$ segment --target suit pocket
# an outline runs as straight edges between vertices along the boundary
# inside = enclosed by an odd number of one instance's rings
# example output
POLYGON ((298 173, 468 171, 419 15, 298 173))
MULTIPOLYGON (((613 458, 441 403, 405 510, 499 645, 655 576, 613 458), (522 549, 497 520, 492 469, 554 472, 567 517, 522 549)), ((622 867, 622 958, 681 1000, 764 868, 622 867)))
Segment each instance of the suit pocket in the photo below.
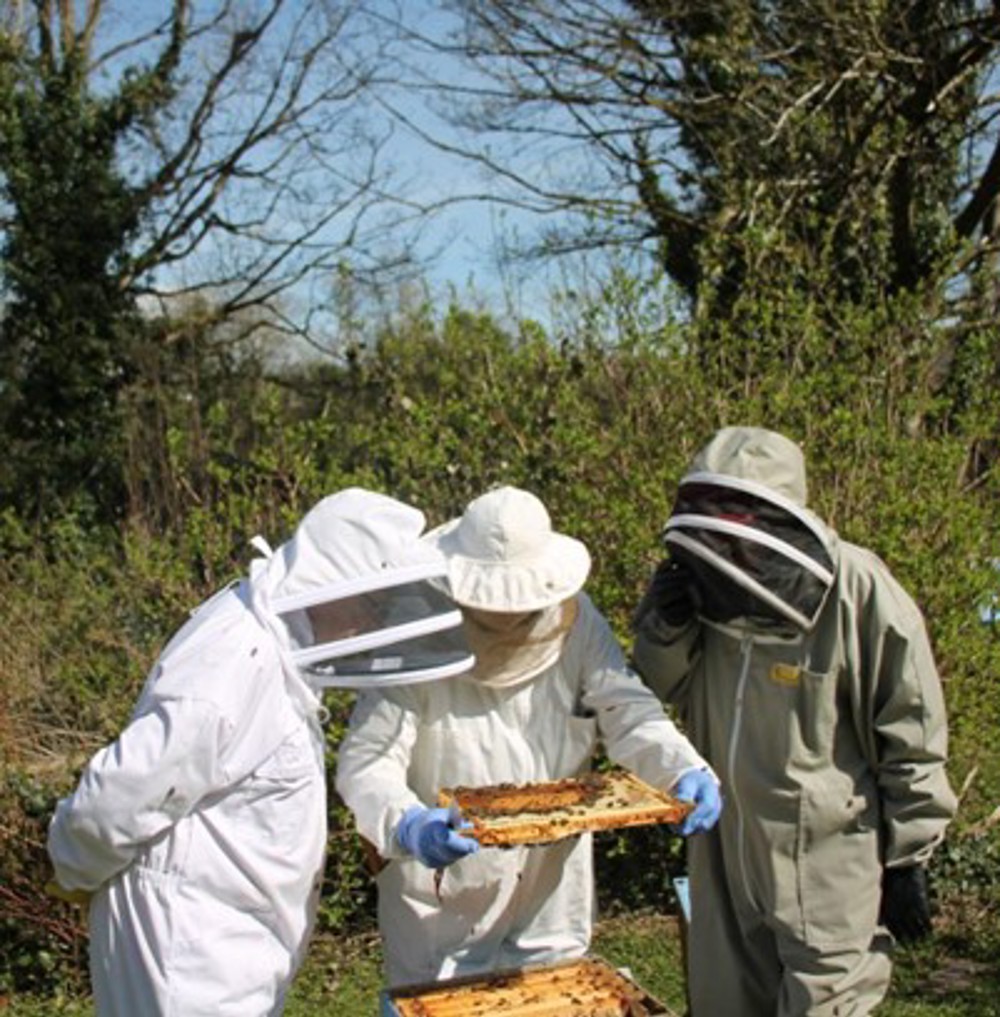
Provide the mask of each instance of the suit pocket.
POLYGON ((852 784, 837 786, 831 782, 832 786, 808 789, 803 797, 802 851, 800 861, 800 889, 807 942, 814 945, 867 941, 875 929, 879 902, 879 851, 876 804, 874 797, 860 793, 852 784))
POLYGON ((797 704, 792 725, 790 750, 792 762, 799 761, 810 766, 820 763, 833 763, 833 744, 837 729, 837 695, 838 671, 818 672, 803 668, 799 671, 797 704))
POLYGON ((325 813, 325 775, 309 729, 303 725, 293 731, 274 752, 240 783, 227 791, 220 801, 220 806, 235 827, 244 828, 254 843, 265 838, 273 844, 286 843, 290 851, 316 824, 316 812, 325 813))

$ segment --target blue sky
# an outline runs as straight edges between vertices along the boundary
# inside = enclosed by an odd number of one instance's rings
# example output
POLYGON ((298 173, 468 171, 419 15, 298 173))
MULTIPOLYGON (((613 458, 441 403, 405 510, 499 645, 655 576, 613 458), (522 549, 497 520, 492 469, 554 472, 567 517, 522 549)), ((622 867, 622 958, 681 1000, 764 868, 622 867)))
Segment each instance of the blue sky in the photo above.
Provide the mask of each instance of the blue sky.
MULTIPOLYGON (((547 295, 553 272, 540 266, 514 266, 501 271, 496 260, 501 236, 514 231, 523 236, 531 234, 538 226, 531 216, 512 208, 478 201, 459 201, 440 211, 426 230, 421 252, 432 259, 426 278, 440 295, 452 287, 467 298, 472 290, 501 310, 509 299, 514 299, 516 312, 545 320, 547 313, 547 295)), ((399 123, 395 125, 387 156, 402 181, 401 193, 427 204, 459 195, 488 192, 492 184, 479 167, 455 157, 442 154, 399 123)), ((171 0, 106 0, 106 25, 113 25, 116 34, 130 38, 138 31, 147 30, 169 14, 171 0)), ((415 93, 396 90, 388 94, 422 129, 450 140, 446 123, 432 114, 430 103, 415 93)), ((427 31, 439 32, 445 23, 432 0, 406 0, 402 6, 406 16, 427 31)), ((435 58, 435 64, 418 68, 428 76, 455 80, 467 72, 454 65, 448 67, 435 58)), ((375 10, 390 13, 397 6, 389 0, 371 0, 375 10)), ((204 11, 211 5, 194 0, 196 11, 204 11)), ((294 3, 287 9, 297 11, 294 3)))

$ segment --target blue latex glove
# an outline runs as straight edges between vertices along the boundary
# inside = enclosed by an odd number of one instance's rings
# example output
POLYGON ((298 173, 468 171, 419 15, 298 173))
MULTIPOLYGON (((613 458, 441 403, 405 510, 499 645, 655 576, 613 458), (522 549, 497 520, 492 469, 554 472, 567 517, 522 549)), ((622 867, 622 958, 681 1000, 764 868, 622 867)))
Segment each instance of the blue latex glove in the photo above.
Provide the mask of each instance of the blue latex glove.
POLYGON ((428 808, 417 804, 407 809, 400 820, 396 830, 396 839, 402 847, 428 868, 439 869, 479 850, 479 841, 459 835, 455 830, 471 828, 472 824, 461 820, 460 813, 446 808, 428 808))
POLYGON ((711 829, 718 821, 722 808, 722 798, 715 779, 708 771, 699 769, 690 771, 682 775, 672 789, 673 795, 680 800, 693 802, 696 806, 685 818, 677 831, 683 836, 711 829))

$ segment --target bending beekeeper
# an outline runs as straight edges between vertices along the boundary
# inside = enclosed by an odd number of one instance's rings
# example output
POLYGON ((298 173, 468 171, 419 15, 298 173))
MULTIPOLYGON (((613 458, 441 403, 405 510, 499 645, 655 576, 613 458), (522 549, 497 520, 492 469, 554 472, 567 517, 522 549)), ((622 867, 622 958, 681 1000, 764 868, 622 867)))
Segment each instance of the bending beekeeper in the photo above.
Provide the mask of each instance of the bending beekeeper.
POLYGON ((464 514, 425 538, 447 558, 452 595, 461 607, 476 665, 471 673, 430 685, 365 693, 359 698, 339 754, 337 789, 354 813, 359 831, 387 862, 378 876, 378 913, 390 986, 582 956, 590 941, 595 901, 590 834, 542 846, 481 849, 447 810, 434 807, 439 788, 557 780, 588 772, 600 741, 610 758, 655 785, 697 803, 684 822, 683 834, 706 829, 716 821, 721 804, 716 780, 703 759, 667 718, 656 696, 628 669, 610 628, 581 589, 590 571, 590 557, 583 543, 553 531, 545 505, 527 491, 504 486, 471 501, 464 514))
POLYGON ((682 481, 664 535, 668 552, 636 614, 635 662, 645 680, 679 710, 686 730, 720 775, 727 792, 727 808, 715 831, 689 845, 692 915, 688 943, 689 993, 693 1017, 790 1017, 870 1013, 883 997, 890 981, 890 935, 913 942, 932 928, 925 867, 957 806, 945 772, 947 738, 944 698, 919 608, 872 552, 842 540, 806 508, 806 470, 801 449, 783 435, 759 428, 735 427, 720 430, 697 456, 682 481))
POLYGON ((254 562, 249 576, 203 603, 168 644, 151 671, 128 727, 89 762, 73 795, 57 804, 47 843, 61 892, 89 893, 90 961, 97 1011, 103 1017, 248 1017, 281 1014, 289 985, 304 955, 320 894, 327 829, 321 691, 325 686, 361 687, 373 682, 424 681, 458 673, 473 663, 461 631, 461 615, 440 589, 445 573, 443 558, 419 540, 425 521, 420 511, 382 495, 353 488, 324 499, 304 517, 292 538, 272 555, 254 562))

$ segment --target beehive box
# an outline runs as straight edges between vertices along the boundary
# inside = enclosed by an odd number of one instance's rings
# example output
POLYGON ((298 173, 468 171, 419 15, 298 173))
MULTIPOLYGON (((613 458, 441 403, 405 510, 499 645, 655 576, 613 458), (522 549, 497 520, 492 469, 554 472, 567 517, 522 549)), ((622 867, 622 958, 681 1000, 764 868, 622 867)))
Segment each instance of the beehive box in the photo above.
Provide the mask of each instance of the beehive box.
POLYGON ((456 806, 473 827, 461 833, 479 841, 480 845, 506 847, 515 845, 548 843, 589 831, 607 830, 639 825, 680 822, 693 806, 657 789, 627 771, 619 769, 560 781, 441 789, 437 800, 441 806, 456 806))
POLYGON ((383 995, 382 1017, 563 1017, 677 1017, 674 1013, 636 984, 626 975, 599 958, 589 957, 558 964, 532 967, 391 990, 383 995))

